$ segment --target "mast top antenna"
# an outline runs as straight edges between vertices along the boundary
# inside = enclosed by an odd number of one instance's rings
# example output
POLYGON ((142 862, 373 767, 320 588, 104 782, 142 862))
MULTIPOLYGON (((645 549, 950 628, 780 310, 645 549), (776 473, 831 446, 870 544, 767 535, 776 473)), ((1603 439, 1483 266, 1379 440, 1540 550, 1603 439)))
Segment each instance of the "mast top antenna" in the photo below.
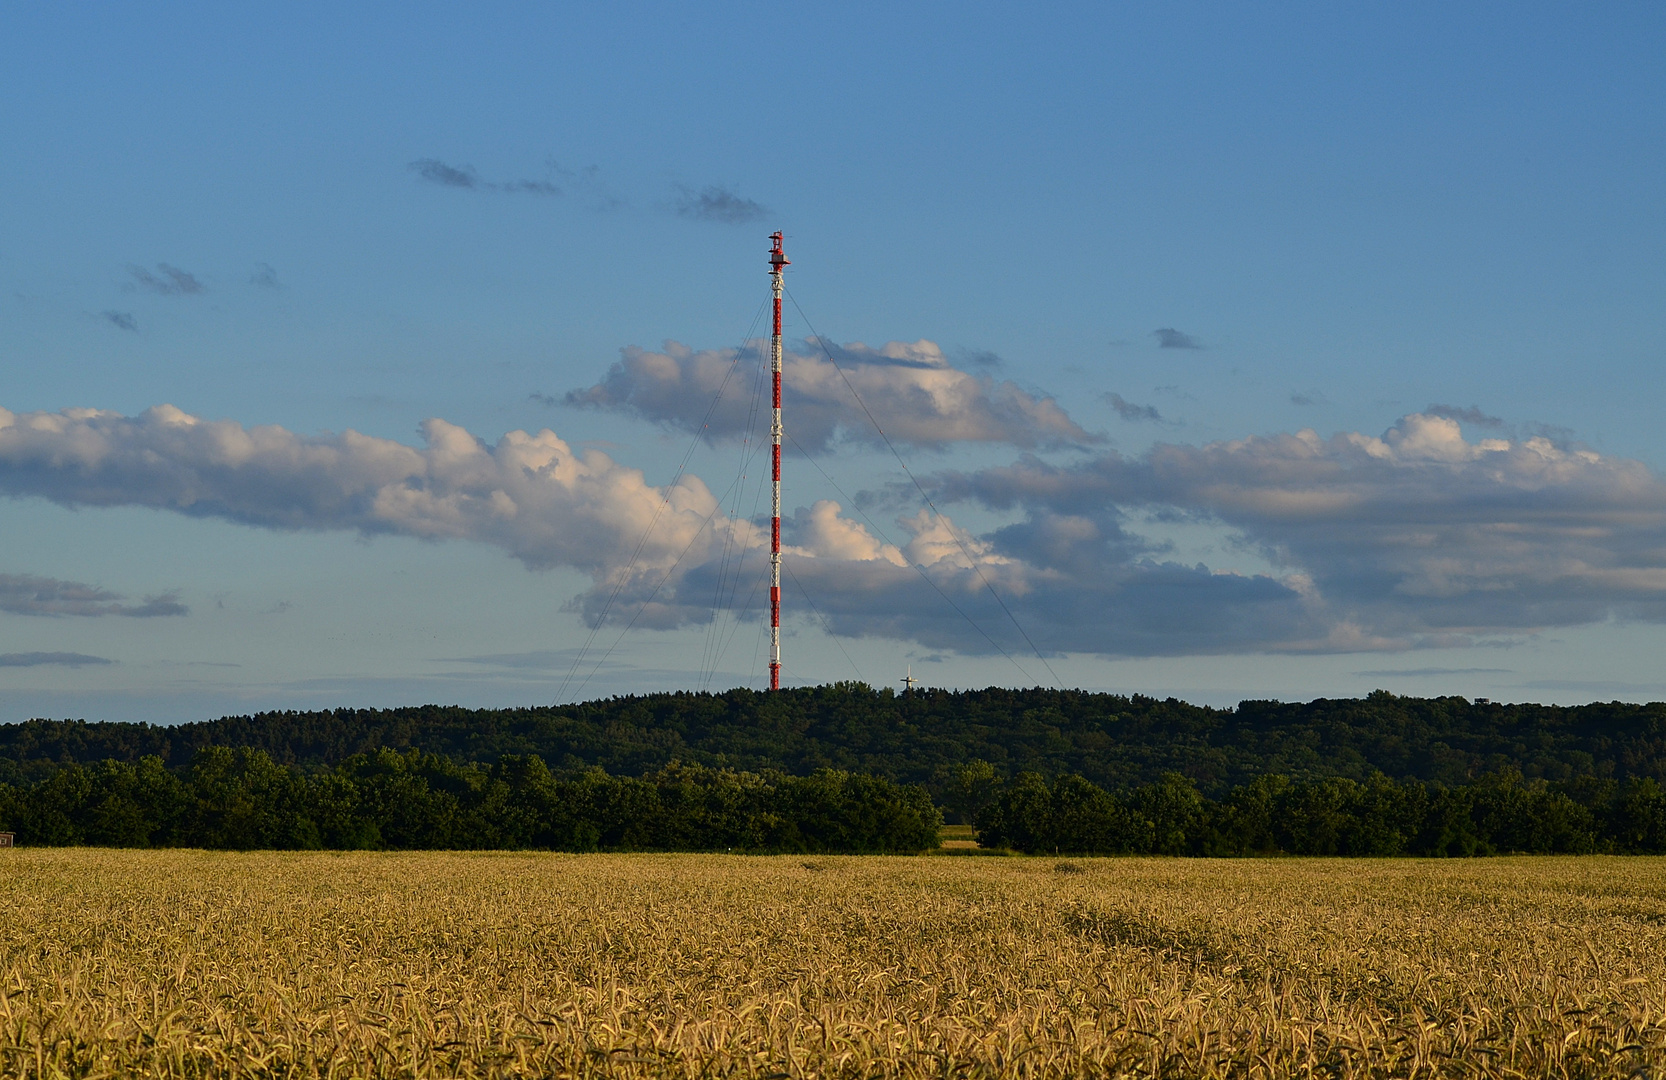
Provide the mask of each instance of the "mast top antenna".
POLYGON ((770 261, 772 268, 771 273, 777 273, 780 268, 790 264, 783 251, 783 232, 777 231, 770 235, 772 246, 770 254, 770 261))

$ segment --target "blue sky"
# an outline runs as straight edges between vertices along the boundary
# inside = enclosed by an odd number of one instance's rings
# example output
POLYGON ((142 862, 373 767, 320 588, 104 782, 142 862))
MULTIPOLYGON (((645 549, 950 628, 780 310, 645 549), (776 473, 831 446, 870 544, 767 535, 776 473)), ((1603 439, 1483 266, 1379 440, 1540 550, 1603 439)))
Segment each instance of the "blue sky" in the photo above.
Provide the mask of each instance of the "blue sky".
POLYGON ((1660 432, 1666 277, 1666 14, 1656 5, 1011 5, 399 6, 13 5, 0 17, 0 495, 0 715, 172 720, 265 708, 416 703, 525 704, 642 689, 760 685, 756 463, 743 469, 756 352, 741 347, 767 293, 767 232, 784 229, 789 253, 788 494, 787 682, 924 680, 950 686, 1054 682, 1218 703, 1390 690, 1552 701, 1666 698, 1666 438, 1660 432), (930 514, 814 346, 811 325, 836 353, 946 520, 930 514), (731 365, 717 426, 694 433, 731 365))

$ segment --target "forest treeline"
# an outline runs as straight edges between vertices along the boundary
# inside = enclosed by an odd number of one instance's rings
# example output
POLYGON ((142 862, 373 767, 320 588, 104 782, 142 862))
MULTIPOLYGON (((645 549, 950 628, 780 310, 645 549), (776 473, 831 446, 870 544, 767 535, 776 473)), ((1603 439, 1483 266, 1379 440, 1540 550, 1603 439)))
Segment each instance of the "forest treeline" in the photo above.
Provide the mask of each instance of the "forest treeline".
POLYGON ((777 692, 663 693, 529 709, 479 710, 434 706, 393 709, 265 713, 174 725, 39 720, 0 726, 0 783, 35 783, 68 765, 158 757, 167 768, 184 768, 209 746, 249 747, 305 772, 333 769, 358 756, 410 750, 489 767, 508 757, 537 755, 560 773, 596 766, 615 776, 644 777, 677 762, 714 769, 804 776, 828 768, 926 786, 940 798, 956 770, 971 761, 987 761, 1004 780, 1029 771, 1049 777, 1076 774, 1107 790, 1127 790, 1179 772, 1212 799, 1271 774, 1301 782, 1337 777, 1366 783, 1373 775, 1457 787, 1509 768, 1529 779, 1564 782, 1582 777, 1666 780, 1666 703, 1559 706, 1473 702, 1460 697, 1410 698, 1379 691, 1364 698, 1288 703, 1248 700, 1231 709, 1206 708, 1171 699, 1038 689, 920 690, 904 695, 854 682, 777 692))
POLYGON ((1469 856, 1505 853, 1666 854, 1666 790, 1651 777, 1619 781, 1589 777, 1559 782, 1524 779, 1516 770, 1506 770, 1457 787, 1377 776, 1361 782, 1342 777, 1300 782, 1281 776, 1263 776, 1216 799, 1205 798, 1190 780, 1176 773, 1123 793, 1110 792, 1079 775, 1063 775, 1051 781, 1029 772, 1003 785, 988 766, 976 762, 961 770, 959 787, 975 797, 979 843, 1032 853, 1227 856, 1270 854, 1329 856, 1469 856))
MULTIPOLYGON (((805 776, 740 772, 676 763, 639 777, 616 777, 594 767, 555 773, 537 756, 506 755, 487 767, 412 750, 353 756, 333 769, 309 771, 276 763, 262 749, 209 747, 183 768, 169 769, 159 757, 69 765, 34 783, 0 786, 0 827, 30 846, 200 847, 226 849, 525 849, 569 851, 712 851, 907 854, 936 847, 943 814, 924 786, 827 768, 805 776)), ((943 785, 943 802, 976 823, 985 848, 1061 854, 1467 856, 1501 853, 1666 853, 1666 791, 1651 778, 1544 781, 1508 769, 1459 786, 1387 778, 1298 780, 1266 775, 1211 799, 1179 773, 1116 793, 1073 773, 1049 779, 1027 771, 1008 781, 989 762, 973 761, 956 768, 943 785)))
POLYGON ((915 852, 936 845, 941 818, 924 789, 869 776, 824 769, 803 777, 671 765, 641 777, 616 777, 594 768, 557 776, 536 756, 505 755, 489 767, 411 750, 354 756, 332 770, 307 772, 277 764, 262 749, 209 747, 184 768, 170 770, 159 757, 70 765, 33 784, 0 787, 0 829, 16 833, 18 844, 38 846, 195 847, 226 849, 534 849, 568 851, 721 851, 831 853, 915 852))

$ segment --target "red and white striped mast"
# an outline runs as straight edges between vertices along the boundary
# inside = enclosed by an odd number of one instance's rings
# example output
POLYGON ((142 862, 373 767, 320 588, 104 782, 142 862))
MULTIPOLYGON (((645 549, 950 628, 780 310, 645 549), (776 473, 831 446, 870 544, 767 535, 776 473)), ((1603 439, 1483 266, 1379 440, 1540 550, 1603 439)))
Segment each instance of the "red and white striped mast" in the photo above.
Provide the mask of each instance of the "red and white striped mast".
POLYGON ((783 234, 778 231, 770 235, 772 246, 770 257, 774 313, 771 352, 771 364, 773 384, 772 441, 772 535, 770 585, 770 649, 769 664, 770 686, 771 691, 780 689, 781 506, 782 370, 782 321, 783 267, 790 264, 783 251, 783 234))

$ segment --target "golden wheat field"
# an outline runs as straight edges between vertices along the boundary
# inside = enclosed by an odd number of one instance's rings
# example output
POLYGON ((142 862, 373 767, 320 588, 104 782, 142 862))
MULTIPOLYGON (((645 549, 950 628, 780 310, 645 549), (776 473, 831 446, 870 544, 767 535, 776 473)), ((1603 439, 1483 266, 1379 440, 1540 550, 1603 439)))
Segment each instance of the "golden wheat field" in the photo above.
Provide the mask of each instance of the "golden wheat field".
POLYGON ((312 1077, 545 1076, 1648 1076, 1666 1073, 1666 859, 1553 858, 1433 862, 963 858, 845 858, 415 853, 246 853, 14 850, 0 856, 0 1069, 8 1076, 312 1077))

